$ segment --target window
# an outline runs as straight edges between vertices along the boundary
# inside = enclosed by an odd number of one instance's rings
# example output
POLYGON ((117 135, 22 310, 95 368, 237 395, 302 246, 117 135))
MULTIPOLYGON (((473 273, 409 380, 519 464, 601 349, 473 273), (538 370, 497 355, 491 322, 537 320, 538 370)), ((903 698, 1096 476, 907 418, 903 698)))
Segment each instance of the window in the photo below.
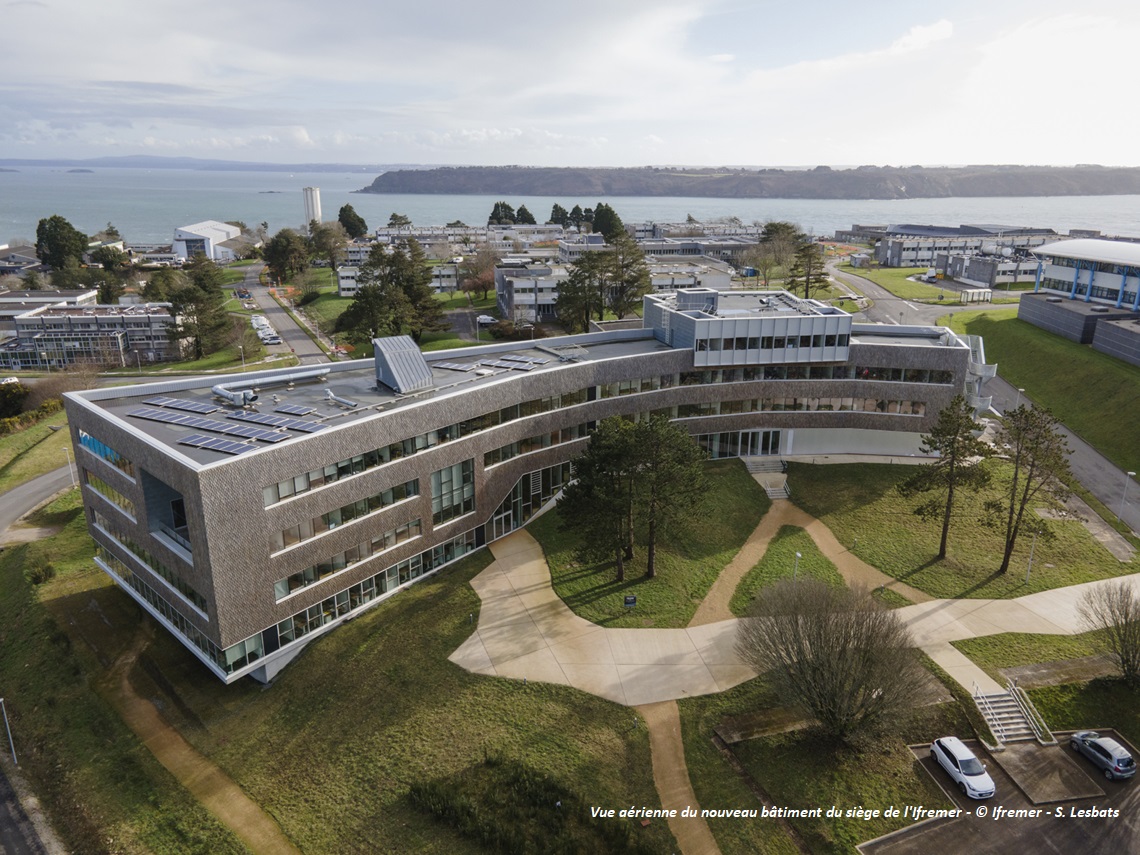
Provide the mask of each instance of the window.
POLYGON ((462 462, 432 473, 431 478, 433 523, 437 525, 444 523, 475 510, 474 493, 474 459, 469 459, 462 462))

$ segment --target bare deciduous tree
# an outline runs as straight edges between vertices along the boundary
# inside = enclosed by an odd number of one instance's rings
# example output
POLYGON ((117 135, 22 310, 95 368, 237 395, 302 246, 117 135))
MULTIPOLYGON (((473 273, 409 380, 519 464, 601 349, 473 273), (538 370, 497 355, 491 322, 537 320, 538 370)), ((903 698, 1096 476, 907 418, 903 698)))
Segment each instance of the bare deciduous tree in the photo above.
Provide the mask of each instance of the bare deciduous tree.
POLYGON ((1105 642, 1125 681, 1131 686, 1140 685, 1140 597, 1128 582, 1119 581, 1089 588, 1078 603, 1078 613, 1087 629, 1104 631, 1105 642))
POLYGON ((739 625, 736 644, 737 654, 758 672, 767 673, 784 695, 817 719, 824 731, 844 740, 906 714, 927 678, 918 661, 909 632, 899 617, 876 602, 865 589, 836 588, 815 580, 783 581, 762 589, 739 625))

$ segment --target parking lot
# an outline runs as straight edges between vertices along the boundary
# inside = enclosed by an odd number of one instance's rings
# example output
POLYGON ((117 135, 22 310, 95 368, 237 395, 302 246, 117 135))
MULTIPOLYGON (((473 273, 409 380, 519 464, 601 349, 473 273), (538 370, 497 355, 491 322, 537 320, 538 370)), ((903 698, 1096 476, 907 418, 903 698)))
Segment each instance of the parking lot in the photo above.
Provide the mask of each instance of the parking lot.
MULTIPOLYGON (((1068 735, 1057 735, 1059 747, 1021 746, 998 762, 975 742, 966 743, 985 764, 995 784, 995 797, 978 802, 961 796, 945 772, 930 757, 928 745, 913 748, 917 761, 963 813, 959 818, 936 820, 862 844, 858 849, 867 855, 916 855, 920 853, 984 853, 1035 852, 1057 853, 1140 852, 1140 797, 1136 780, 1106 781, 1092 764, 1069 749, 1068 735), (1036 803, 1025 794, 1035 794, 1036 803)), ((1125 743, 1135 757, 1137 751, 1125 743)), ((937 809, 946 805, 926 805, 937 809)))

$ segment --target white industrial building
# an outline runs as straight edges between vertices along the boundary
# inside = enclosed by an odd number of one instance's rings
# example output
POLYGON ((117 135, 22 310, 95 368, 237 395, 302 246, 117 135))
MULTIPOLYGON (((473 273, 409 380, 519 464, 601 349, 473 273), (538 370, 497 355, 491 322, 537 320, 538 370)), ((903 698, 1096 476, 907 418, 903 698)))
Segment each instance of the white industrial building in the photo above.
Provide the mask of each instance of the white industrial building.
POLYGON ((241 238, 241 229, 237 226, 217 221, 209 220, 175 229, 172 250, 177 259, 188 260, 201 253, 216 263, 224 263, 236 260, 240 249, 245 243, 241 238))

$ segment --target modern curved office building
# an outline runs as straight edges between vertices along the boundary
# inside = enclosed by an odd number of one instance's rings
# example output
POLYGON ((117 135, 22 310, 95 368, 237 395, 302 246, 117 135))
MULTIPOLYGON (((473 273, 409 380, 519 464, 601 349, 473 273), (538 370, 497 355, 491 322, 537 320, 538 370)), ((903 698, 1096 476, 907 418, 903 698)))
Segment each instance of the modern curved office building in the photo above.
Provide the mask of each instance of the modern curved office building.
POLYGON ((692 289, 646 297, 643 328, 422 354, 408 338, 378 339, 375 359, 247 374, 217 382, 201 378, 70 393, 66 403, 80 468, 85 510, 101 567, 213 672, 227 683, 246 675, 269 681, 310 640, 423 576, 523 525, 564 484, 595 423, 607 417, 666 413, 717 457, 846 453, 915 455, 942 407, 962 392, 979 408, 989 406, 981 387, 994 368, 985 364, 981 343, 939 328, 855 324, 845 312, 781 292, 726 292, 692 289))

